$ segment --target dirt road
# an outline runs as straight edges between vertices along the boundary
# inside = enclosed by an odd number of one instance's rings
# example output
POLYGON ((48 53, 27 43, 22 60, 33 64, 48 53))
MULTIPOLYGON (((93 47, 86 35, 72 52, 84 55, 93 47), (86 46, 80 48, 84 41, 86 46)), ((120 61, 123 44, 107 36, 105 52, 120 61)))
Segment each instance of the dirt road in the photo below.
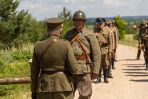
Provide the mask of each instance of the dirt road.
MULTIPOLYGON (((107 84, 102 81, 102 82, 98 84, 94 84, 93 82, 93 91, 92 98, 90 99, 148 99, 148 71, 145 70, 144 60, 142 56, 143 54, 141 56, 141 60, 136 60, 135 57, 136 59, 137 48, 121 45, 118 46, 117 55, 117 60, 118 60, 115 64, 115 70, 112 70, 112 73, 114 77, 115 78, 109 79, 109 83, 107 83, 107 84)), ((76 96, 75 99, 78 99, 78 92, 76 92, 76 96)))

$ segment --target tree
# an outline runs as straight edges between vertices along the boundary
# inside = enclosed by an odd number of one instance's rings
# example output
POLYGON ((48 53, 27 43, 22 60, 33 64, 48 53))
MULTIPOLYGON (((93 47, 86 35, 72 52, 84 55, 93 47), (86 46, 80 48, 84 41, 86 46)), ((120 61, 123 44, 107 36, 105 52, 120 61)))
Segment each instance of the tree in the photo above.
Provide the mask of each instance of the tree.
POLYGON ((58 16, 59 17, 63 19, 64 21, 63 25, 63 29, 61 37, 63 38, 65 34, 65 32, 71 28, 72 26, 72 18, 71 11, 69 10, 65 7, 64 6, 62 12, 59 13, 58 16))
POLYGON ((14 16, 17 12, 16 10, 20 2, 19 0, 0 0, 0 19, 3 20, 7 20, 14 16))
POLYGON ((5 48, 9 49, 14 46, 16 47, 20 47, 23 43, 25 43, 29 41, 33 41, 34 42, 41 38, 42 38, 43 34, 41 33, 45 31, 44 24, 41 24, 41 22, 36 21, 36 19, 31 16, 32 15, 27 12, 29 11, 22 10, 19 12, 18 13, 17 8, 18 6, 20 1, 18 0, 0 0, 0 45, 1 48, 5 48))
POLYGON ((128 22, 124 21, 119 15, 115 17, 114 20, 116 25, 117 25, 119 32, 119 39, 123 39, 124 37, 125 32, 126 34, 126 29, 127 23, 128 22))

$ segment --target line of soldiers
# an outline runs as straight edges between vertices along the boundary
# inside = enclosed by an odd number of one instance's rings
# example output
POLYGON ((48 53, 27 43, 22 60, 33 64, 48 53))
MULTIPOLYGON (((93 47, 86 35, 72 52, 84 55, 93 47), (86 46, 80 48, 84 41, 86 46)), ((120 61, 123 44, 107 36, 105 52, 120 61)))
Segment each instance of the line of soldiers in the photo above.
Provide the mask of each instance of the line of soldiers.
MULTIPOLYGON (((74 13, 73 18, 73 28, 68 31, 65 36, 65 40, 60 39, 60 34, 62 30, 63 19, 59 18, 50 18, 46 20, 47 26, 48 35, 49 35, 48 39, 37 42, 34 48, 33 57, 31 67, 31 83, 32 99, 74 99, 74 94, 77 89, 79 93, 79 99, 90 99, 92 94, 92 80, 96 79, 100 80, 101 76, 100 73, 103 68, 104 76, 104 83, 108 83, 107 77, 111 69, 111 61, 115 59, 115 54, 117 46, 115 43, 116 39, 115 34, 117 34, 117 30, 115 31, 113 24, 105 23, 105 18, 97 18, 95 26, 95 33, 89 29, 85 28, 86 17, 84 12, 79 10, 74 13)), ((114 64, 112 61, 112 68, 114 68, 114 64)))
POLYGON ((102 54, 101 61, 101 68, 99 72, 99 76, 97 82, 97 83, 101 82, 101 73, 103 69, 104 81, 106 83, 108 83, 109 82, 107 78, 113 78, 112 74, 111 73, 111 66, 113 70, 114 68, 115 70, 114 64, 116 51, 118 43, 118 31, 114 24, 111 20, 107 21, 103 18, 99 18, 101 17, 97 18, 96 19, 96 20, 94 28, 94 32, 95 34, 101 49, 101 56, 102 54))
POLYGON ((135 24, 133 27, 133 28, 138 30, 139 31, 138 40, 138 46, 137 59, 139 60, 140 59, 141 49, 144 53, 144 57, 146 66, 146 70, 148 70, 148 21, 144 20, 143 20, 141 24, 136 26, 135 24))

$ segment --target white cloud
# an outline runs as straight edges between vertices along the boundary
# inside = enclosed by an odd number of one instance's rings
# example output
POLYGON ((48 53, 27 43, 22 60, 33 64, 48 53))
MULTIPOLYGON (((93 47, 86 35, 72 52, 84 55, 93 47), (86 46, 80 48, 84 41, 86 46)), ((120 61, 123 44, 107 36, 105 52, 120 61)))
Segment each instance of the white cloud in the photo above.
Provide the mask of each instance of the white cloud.
POLYGON ((24 9, 29 11, 32 15, 38 19, 43 19, 46 17, 53 17, 57 16, 59 12, 61 12, 63 7, 65 7, 72 11, 73 14, 76 10, 83 10, 86 14, 87 17, 105 16, 107 17, 108 16, 123 15, 127 16, 128 15, 148 15, 148 5, 147 7, 148 1, 146 0, 21 0, 21 2, 18 9, 20 10, 24 9))
POLYGON ((126 5, 138 4, 142 1, 140 0, 103 0, 104 4, 108 6, 115 7, 128 6, 126 5))
POLYGON ((87 3, 94 2, 96 0, 62 0, 66 3, 87 3))

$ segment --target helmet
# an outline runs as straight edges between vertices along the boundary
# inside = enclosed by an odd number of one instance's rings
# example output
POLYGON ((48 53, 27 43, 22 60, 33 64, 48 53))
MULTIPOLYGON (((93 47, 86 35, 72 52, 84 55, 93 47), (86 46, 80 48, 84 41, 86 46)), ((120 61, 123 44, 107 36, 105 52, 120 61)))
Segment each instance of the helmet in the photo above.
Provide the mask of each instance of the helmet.
POLYGON ((80 10, 79 10, 75 12, 73 16, 73 19, 82 19, 86 21, 86 17, 84 12, 80 10))

